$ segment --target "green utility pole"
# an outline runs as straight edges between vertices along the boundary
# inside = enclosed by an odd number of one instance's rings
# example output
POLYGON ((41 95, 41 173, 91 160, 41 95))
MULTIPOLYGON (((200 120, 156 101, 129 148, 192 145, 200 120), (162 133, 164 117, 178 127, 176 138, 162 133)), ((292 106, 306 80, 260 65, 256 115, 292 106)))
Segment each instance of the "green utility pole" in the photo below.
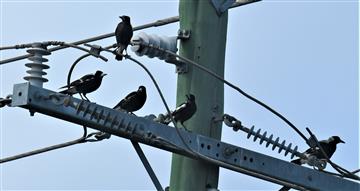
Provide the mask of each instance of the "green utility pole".
MULTIPOLYGON (((190 30, 191 34, 190 38, 181 42, 180 47, 180 55, 190 59, 198 63, 215 72, 222 77, 224 76, 224 68, 227 28, 228 15, 227 11, 220 16, 218 16, 214 8, 209 0, 180 0, 179 10, 180 22, 180 29, 185 30, 190 30)), ((186 99, 186 94, 191 93, 196 96, 197 111, 193 117, 184 124, 191 131, 221 140, 221 123, 214 123, 212 119, 215 117, 220 117, 223 113, 224 91, 224 87, 223 83, 206 73, 196 68, 189 66, 187 73, 178 75, 177 90, 177 104, 183 103, 186 99)), ((177 154, 173 154, 171 171, 170 186, 170 191, 189 191, 191 190, 202 191, 209 187, 213 188, 217 188, 218 184, 219 168, 215 166, 202 161, 194 160, 177 154)))

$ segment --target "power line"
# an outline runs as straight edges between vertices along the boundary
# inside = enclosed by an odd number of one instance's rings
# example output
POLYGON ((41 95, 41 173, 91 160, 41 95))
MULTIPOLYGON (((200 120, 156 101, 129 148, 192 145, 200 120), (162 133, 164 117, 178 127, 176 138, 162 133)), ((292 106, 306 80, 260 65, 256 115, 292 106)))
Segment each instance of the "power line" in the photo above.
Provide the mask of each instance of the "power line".
POLYGON ((306 128, 306 129, 312 138, 316 143, 317 146, 320 150, 322 154, 325 158, 328 163, 337 171, 345 177, 350 178, 356 180, 360 180, 360 177, 355 175, 355 174, 350 172, 344 168, 336 164, 330 160, 330 159, 324 150, 316 137, 311 131, 309 128, 306 128))
POLYGON ((8 162, 35 155, 47 152, 54 150, 71 146, 77 144, 89 142, 96 142, 101 141, 107 137, 102 136, 102 133, 104 132, 99 132, 89 133, 91 134, 87 135, 87 129, 84 125, 83 127, 84 131, 83 136, 77 139, 67 142, 50 146, 35 150, 16 155, 9 157, 5 157, 7 158, 0 159, 0 164, 3 163, 8 162), (96 137, 92 139, 91 138, 92 136, 96 137))
POLYGON ((238 87, 231 83, 207 68, 191 60, 172 52, 168 50, 166 50, 157 46, 154 46, 150 44, 140 43, 134 43, 145 46, 159 50, 176 57, 186 62, 187 63, 192 65, 202 70, 216 78, 237 91, 241 94, 270 111, 270 112, 274 114, 281 119, 287 124, 301 136, 305 141, 309 145, 308 140, 304 134, 293 124, 285 117, 278 112, 273 109, 269 106, 257 99, 251 96, 238 87))
MULTIPOLYGON (((53 150, 62 148, 70 146, 81 143, 90 142, 95 142, 100 141, 106 138, 110 138, 105 133, 101 132, 97 132, 87 135, 87 127, 83 125, 83 129, 84 131, 83 136, 79 138, 72 141, 67 142, 39 149, 28 152, 13 156, 2 159, 0 159, 0 163, 3 163, 19 159, 46 152, 53 150), (88 139, 93 136, 95 136, 95 139, 88 139)), ((97 54, 97 55, 93 53, 93 46, 89 46, 92 47, 90 51, 84 48, 74 45, 61 42, 54 41, 50 41, 48 42, 44 42, 43 45, 49 45, 60 44, 60 43, 66 46, 77 48, 86 52, 88 53, 78 58, 72 65, 68 74, 67 81, 67 86, 69 87, 72 72, 76 65, 78 63, 83 59, 89 56, 93 56, 102 58, 102 60, 107 61, 107 59, 99 54, 97 54)), ((7 105, 11 103, 11 99, 9 98, 4 99, 0 98, 0 106, 7 104, 5 105, 7 105)), ((18 47, 23 48, 32 47, 34 43, 30 43, 32 44, 25 44, 12 46, 14 47, 18 47)))
MULTIPOLYGON (((204 71, 213 76, 217 79, 221 81, 237 91, 249 99, 262 106, 274 114, 295 130, 305 141, 310 147, 312 147, 305 135, 293 124, 285 117, 264 103, 251 96, 242 90, 238 87, 227 81, 212 71, 205 67, 191 60, 176 54, 168 50, 166 50, 158 46, 155 46, 151 44, 148 44, 136 42, 133 44, 137 44, 145 46, 159 50, 165 52, 182 60, 204 71)), ((360 178, 357 176, 338 165, 334 163, 327 157, 327 161, 331 164, 333 168, 343 175, 349 178, 356 180, 360 180, 360 178)), ((311 136, 313 136, 310 132, 311 136)), ((323 151, 321 148, 320 149, 323 151)))
POLYGON ((3 163, 11 161, 16 160, 34 155, 40 154, 46 152, 70 146, 80 143, 84 143, 87 137, 87 130, 84 126, 84 131, 83 136, 77 139, 67 142, 59 144, 46 147, 28 152, 27 152, 9 157, 8 157, 1 159, 0 160, 0 164, 3 163))
MULTIPOLYGON (((179 16, 172 16, 174 17, 170 17, 163 19, 157 20, 157 21, 138 26, 133 28, 133 32, 134 31, 140 30, 152 27, 157 27, 177 22, 179 21, 179 16)), ((95 41, 104 39, 115 36, 114 32, 111 33, 109 33, 81 40, 73 42, 70 44, 78 45, 95 41)), ((0 61, 0 65, 20 60, 25 59, 31 56, 30 54, 26 54, 26 55, 19 56, 3 60, 0 61)), ((236 2, 229 8, 234 8, 239 6, 246 5, 252 3, 262 1, 260 0, 245 0, 247 1, 242 1, 236 2)), ((67 48, 66 46, 58 46, 60 47, 55 47, 48 50, 51 52, 67 48)))
MULTIPOLYGON (((174 16, 176 17, 171 17, 155 21, 155 22, 150 23, 138 26, 133 28, 134 31, 140 30, 152 27, 156 27, 180 21, 178 16, 174 16)), ((112 33, 109 33, 81 40, 70 43, 70 44, 77 45, 88 43, 112 37, 115 35, 113 31, 112 33)), ((27 54, 25 55, 19 56, 8 59, 2 60, 0 61, 0 65, 20 60, 25 59, 31 56, 31 54, 27 54)), ((61 46, 57 47, 51 48, 47 51, 52 52, 66 48, 68 48, 65 46, 61 46)))
MULTIPOLYGON (((293 124, 285 117, 273 109, 271 107, 251 96, 242 90, 238 87, 227 81, 212 71, 205 67, 191 60, 186 58, 167 50, 165 50, 157 46, 154 46, 142 43, 141 45, 147 46, 151 48, 154 48, 167 53, 176 57, 200 69, 204 71, 213 76, 224 83, 236 90, 243 95, 249 99, 262 106, 274 114, 281 119, 300 135, 311 148, 311 145, 305 135, 293 124)), ((344 175, 348 178, 350 178, 356 180, 360 180, 360 178, 357 176, 338 165, 334 163, 327 157, 327 161, 331 164, 333 168, 343 175, 344 175)), ((316 140, 317 144, 319 143, 316 140)), ((321 148, 322 152, 324 152, 321 148)), ((311 136, 313 137, 312 133, 311 136)))
MULTIPOLYGON (((51 46, 56 46, 58 47, 51 48, 47 51, 52 52, 53 49, 56 49, 62 47, 66 48, 69 47, 75 48, 81 50, 85 52, 87 52, 91 55, 98 57, 105 61, 107 61, 108 60, 104 57, 103 56, 94 54, 94 52, 92 52, 80 46, 78 46, 78 44, 62 42, 63 41, 47 41, 43 42, 38 42, 25 44, 13 45, 15 46, 0 47, 0 50, 13 49, 17 49, 32 48, 36 46, 40 46, 44 47, 51 46)), ((34 55, 31 54, 28 54, 25 58, 27 58, 34 55)), ((2 60, 0 63, 1 63, 0 65, 2 64, 2 60)))
POLYGON ((145 65, 128 55, 124 55, 124 57, 134 62, 143 68, 149 76, 153 82, 156 88, 166 109, 174 126, 179 137, 187 149, 195 156, 199 156, 199 154, 191 149, 190 147, 184 139, 180 132, 176 122, 175 123, 174 117, 171 113, 171 112, 165 99, 160 88, 157 83, 155 79, 151 73, 145 66, 145 65))
MULTIPOLYGON (((172 116, 165 100, 162 93, 161 94, 161 90, 157 84, 154 78, 148 69, 141 63, 135 59, 132 58, 128 55, 124 55, 124 57, 129 59, 137 63, 138 64, 146 71, 153 81, 158 91, 160 96, 162 99, 163 103, 168 111, 166 112, 170 113, 171 119, 173 124, 174 124, 176 131, 177 134, 182 142, 186 148, 185 152, 186 151, 191 153, 188 154, 191 154, 198 159, 201 159, 208 162, 215 164, 219 166, 223 166, 229 169, 236 169, 240 170, 239 168, 233 165, 217 160, 215 160, 194 150, 189 147, 187 143, 184 139, 182 135, 180 133, 175 121, 174 122, 173 116, 172 116)), ((300 188, 296 186, 291 184, 293 188, 300 188)), ((282 184, 286 184, 290 185, 289 183, 285 182, 282 184)), ((171 143, 168 144, 172 145, 171 143)), ((247 173, 251 174, 250 172, 247 173)), ((260 175, 257 176, 261 177, 260 175)))
MULTIPOLYGON (((146 46, 150 48, 154 48, 161 51, 165 52, 178 58, 183 60, 188 63, 208 73, 224 83, 228 85, 236 90, 246 97, 264 107, 282 119, 290 126, 304 139, 306 143, 310 145, 309 141, 302 132, 295 127, 292 123, 279 113, 277 112, 269 106, 246 93, 238 87, 227 81, 213 72, 207 68, 191 60, 176 54, 172 52, 159 47, 160 46, 153 46, 149 44, 140 43, 140 45, 146 46)), ((333 167, 336 170, 344 176, 356 180, 360 179, 354 173, 350 173, 345 169, 339 166, 332 162, 327 157, 327 160, 333 167)), ((176 125, 173 121, 178 134, 181 140, 188 150, 196 156, 204 160, 215 162, 210 158, 192 150, 187 144, 178 130, 176 125)), ((125 57, 135 62, 145 69, 145 70, 150 76, 154 82, 157 88, 165 106, 167 110, 168 108, 165 99, 163 99, 162 93, 155 80, 145 66, 138 61, 132 58, 128 55, 125 55, 125 57)), ((171 117, 172 121, 173 119, 172 115, 171 117)), ((308 132, 312 135, 313 137, 312 133, 308 132)), ((168 112, 169 114, 169 109, 168 112)))
POLYGON ((81 137, 81 138, 71 141, 55 145, 39 149, 28 152, 13 156, 1 159, 0 158, 0 163, 3 163, 11 161, 16 160, 34 155, 39 154, 53 150, 62 148, 74 145, 80 143, 84 143, 85 137, 81 137))

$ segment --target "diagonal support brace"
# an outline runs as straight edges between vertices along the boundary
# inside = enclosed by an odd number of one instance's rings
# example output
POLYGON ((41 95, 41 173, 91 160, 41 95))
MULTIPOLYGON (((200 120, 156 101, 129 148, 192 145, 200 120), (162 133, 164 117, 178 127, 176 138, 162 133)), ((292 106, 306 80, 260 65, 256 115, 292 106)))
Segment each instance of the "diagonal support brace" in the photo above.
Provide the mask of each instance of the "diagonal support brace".
POLYGON ((157 190, 158 191, 164 191, 163 188, 160 183, 157 177, 146 157, 138 142, 134 141, 131 141, 132 144, 143 164, 151 179, 153 183, 157 190))

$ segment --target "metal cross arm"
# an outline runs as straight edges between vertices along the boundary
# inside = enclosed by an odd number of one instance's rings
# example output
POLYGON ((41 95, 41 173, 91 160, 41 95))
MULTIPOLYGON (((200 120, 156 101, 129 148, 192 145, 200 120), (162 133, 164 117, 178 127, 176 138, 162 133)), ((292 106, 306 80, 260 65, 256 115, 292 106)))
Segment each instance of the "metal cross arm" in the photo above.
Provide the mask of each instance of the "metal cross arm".
POLYGON ((28 109, 32 112, 36 112, 58 118, 105 132, 165 150, 193 158, 197 158, 194 153, 203 156, 202 159, 212 164, 279 184, 302 190, 308 189, 313 190, 352 190, 356 191, 360 189, 359 183, 337 177, 308 168, 297 165, 262 154, 239 147, 204 136, 180 129, 178 134, 175 128, 148 120, 144 118, 131 115, 102 106, 42 88, 33 86, 28 83, 14 84, 12 100, 11 106, 16 106, 28 109), (187 144, 186 146, 179 136, 180 133, 187 144), (188 147, 192 149, 188 151, 188 147))

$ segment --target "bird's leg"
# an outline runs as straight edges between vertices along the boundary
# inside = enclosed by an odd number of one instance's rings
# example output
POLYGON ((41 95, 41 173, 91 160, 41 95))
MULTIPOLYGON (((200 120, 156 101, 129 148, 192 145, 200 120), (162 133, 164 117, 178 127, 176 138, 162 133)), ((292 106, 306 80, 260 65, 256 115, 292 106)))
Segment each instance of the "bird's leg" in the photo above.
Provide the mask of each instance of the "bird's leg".
POLYGON ((138 116, 132 112, 129 112, 129 114, 136 116, 138 116))
POLYGON ((183 127, 187 132, 191 132, 191 131, 187 129, 185 125, 184 125, 182 121, 181 124, 183 127))
POLYGON ((118 55, 117 51, 119 47, 115 48, 112 52, 113 54, 118 55))
POLYGON ((79 93, 80 96, 83 101, 84 99, 81 93, 79 93))
POLYGON ((86 96, 86 94, 83 94, 85 98, 89 103, 90 101, 86 96))

